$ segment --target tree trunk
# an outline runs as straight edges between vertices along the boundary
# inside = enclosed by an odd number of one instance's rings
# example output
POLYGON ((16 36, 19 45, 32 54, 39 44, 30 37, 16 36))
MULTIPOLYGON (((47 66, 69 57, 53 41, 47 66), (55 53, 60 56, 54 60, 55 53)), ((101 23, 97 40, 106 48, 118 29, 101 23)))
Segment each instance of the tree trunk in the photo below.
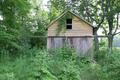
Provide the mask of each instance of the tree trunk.
POLYGON ((95 37, 94 35, 94 41, 95 43, 94 42, 95 46, 95 51, 99 51, 99 42, 97 32, 96 30, 94 33, 95 37))
POLYGON ((113 35, 108 35, 108 47, 109 53, 112 53, 113 41, 113 35))

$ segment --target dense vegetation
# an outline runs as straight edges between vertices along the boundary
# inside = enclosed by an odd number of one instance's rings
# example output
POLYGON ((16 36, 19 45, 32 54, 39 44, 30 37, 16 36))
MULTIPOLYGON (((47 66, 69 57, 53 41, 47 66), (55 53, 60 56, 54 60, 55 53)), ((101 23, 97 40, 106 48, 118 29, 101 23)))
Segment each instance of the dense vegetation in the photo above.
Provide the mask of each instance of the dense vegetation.
POLYGON ((118 30, 120 26, 119 21, 120 5, 120 1, 118 0, 68 0, 70 1, 64 0, 50 0, 50 4, 46 5, 49 9, 47 11, 43 9, 43 6, 42 1, 44 0, 0 0, 0 80, 120 80, 120 49, 115 48, 112 50, 113 37, 119 34, 118 30), (65 10, 69 10, 77 14, 83 18, 84 19, 90 22, 95 25, 94 31, 94 35, 96 35, 94 39, 95 43, 95 49, 93 58, 77 56, 75 50, 68 47, 65 47, 54 50, 49 50, 49 52, 46 48, 46 35, 46 29, 49 22, 54 19, 62 12, 65 10), (96 33, 99 29, 103 29, 103 34, 106 36, 107 40, 106 40, 101 43, 99 41, 97 35, 100 35, 96 33))
POLYGON ((5 57, 5 55, 1 57, 0 66, 0 79, 3 80, 119 80, 120 78, 120 51, 116 49, 110 56, 105 49, 100 51, 95 57, 94 60, 89 58, 81 57, 77 57, 73 49, 71 49, 67 47, 65 48, 66 47, 49 52, 49 53, 44 49, 41 50, 41 49, 34 48, 29 50, 26 54, 27 55, 23 55, 11 58, 11 57, 7 55, 5 57))

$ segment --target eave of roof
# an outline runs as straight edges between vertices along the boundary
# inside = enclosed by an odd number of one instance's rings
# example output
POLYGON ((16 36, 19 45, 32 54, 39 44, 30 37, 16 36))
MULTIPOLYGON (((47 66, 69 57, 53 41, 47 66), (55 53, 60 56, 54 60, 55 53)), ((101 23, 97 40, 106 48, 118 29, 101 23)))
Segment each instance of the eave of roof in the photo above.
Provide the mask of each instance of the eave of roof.
POLYGON ((58 20, 64 16, 65 14, 70 13, 76 17, 83 21, 89 25, 93 28, 95 27, 92 25, 92 24, 85 20, 81 18, 81 17, 70 11, 66 11, 64 12, 58 17, 52 21, 50 23, 47 27, 47 29, 58 20))

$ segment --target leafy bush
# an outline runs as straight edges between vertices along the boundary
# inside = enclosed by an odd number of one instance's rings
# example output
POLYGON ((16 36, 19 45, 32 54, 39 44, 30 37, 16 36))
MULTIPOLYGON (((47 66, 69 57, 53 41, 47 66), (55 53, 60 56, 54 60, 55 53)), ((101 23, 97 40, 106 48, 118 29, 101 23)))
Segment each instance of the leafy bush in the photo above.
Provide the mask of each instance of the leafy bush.
MULTIPOLYGON (((49 51, 49 52, 45 49, 39 49, 35 48, 28 50, 26 54, 23 54, 19 56, 16 56, 13 60, 9 55, 3 56, 1 57, 0 64, 0 80, 120 80, 120 61, 120 55, 119 50, 115 50, 114 53, 110 54, 109 55, 105 49, 100 51, 97 54, 95 58, 95 60, 85 57, 78 57, 73 49, 66 47, 63 48, 61 48, 54 50, 49 51)), ((6 51, 2 51, 4 52, 8 53, 6 51)))
POLYGON ((97 55, 96 60, 97 61, 100 66, 101 64, 101 69, 106 76, 106 79, 104 80, 120 80, 120 73, 119 75, 120 71, 120 50, 119 49, 115 49, 114 48, 113 53, 109 54, 107 50, 105 49, 101 50, 97 55))
POLYGON ((57 80, 80 80, 80 72, 79 67, 80 66, 76 65, 76 54, 74 50, 70 48, 66 47, 62 48, 56 50, 52 52, 52 55, 50 55, 51 59, 51 61, 49 63, 49 69, 52 73, 53 74, 59 79, 57 80))

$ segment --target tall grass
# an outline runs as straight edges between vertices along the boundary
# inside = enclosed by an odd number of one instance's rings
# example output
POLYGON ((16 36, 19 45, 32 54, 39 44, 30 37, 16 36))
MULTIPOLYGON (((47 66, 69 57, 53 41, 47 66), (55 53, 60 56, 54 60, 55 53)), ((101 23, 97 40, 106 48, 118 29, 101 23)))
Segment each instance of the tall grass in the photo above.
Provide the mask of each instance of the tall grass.
POLYGON ((120 80, 120 54, 119 49, 115 49, 112 54, 108 54, 107 50, 105 49, 100 50, 98 53, 96 53, 94 60, 84 57, 78 57, 73 49, 66 47, 62 48, 61 48, 54 50, 48 52, 46 49, 40 49, 34 48, 27 51, 25 52, 27 53, 19 56, 16 56, 13 60, 13 57, 7 56, 9 55, 3 56, 1 54, 0 73, 0 80, 120 80))

